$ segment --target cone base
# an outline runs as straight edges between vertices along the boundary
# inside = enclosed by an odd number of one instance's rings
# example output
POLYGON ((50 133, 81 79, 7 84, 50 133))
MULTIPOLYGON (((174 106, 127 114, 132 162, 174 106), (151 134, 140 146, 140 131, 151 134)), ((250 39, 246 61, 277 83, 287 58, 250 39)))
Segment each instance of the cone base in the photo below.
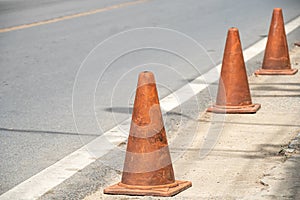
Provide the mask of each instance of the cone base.
POLYGON ((254 74, 257 75, 293 75, 297 73, 298 71, 298 69, 291 69, 279 70, 263 69, 258 69, 260 70, 256 70, 254 74))
POLYGON ((261 105, 259 104, 251 104, 253 105, 245 106, 219 106, 215 105, 207 109, 207 112, 219 113, 236 114, 251 114, 255 113, 260 109, 261 105))
POLYGON ((145 196, 157 196, 168 197, 173 196, 188 188, 192 186, 192 183, 189 181, 184 181, 176 180, 174 184, 157 186, 152 186, 154 187, 148 186, 132 186, 120 183, 116 184, 104 189, 104 194, 123 195, 145 196))

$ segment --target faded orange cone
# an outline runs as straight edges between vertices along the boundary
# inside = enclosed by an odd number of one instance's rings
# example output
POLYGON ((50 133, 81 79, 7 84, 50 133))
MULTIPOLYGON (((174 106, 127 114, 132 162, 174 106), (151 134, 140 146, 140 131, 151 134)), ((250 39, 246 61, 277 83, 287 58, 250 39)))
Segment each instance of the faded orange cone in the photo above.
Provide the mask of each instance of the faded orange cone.
POLYGON ((132 116, 131 126, 128 141, 125 162, 121 182, 104 189, 104 193, 107 194, 155 196, 172 196, 192 186, 190 181, 181 181, 175 180, 172 164, 162 117, 155 81, 153 73, 147 71, 140 73, 138 83, 132 116))
POLYGON ((238 28, 230 28, 228 31, 226 43, 224 53, 221 72, 221 76, 219 82, 216 104, 206 110, 209 112, 222 113, 254 113, 260 108, 260 104, 252 104, 251 96, 246 71, 239 34, 238 28))
POLYGON ((295 74, 298 70, 293 68, 292 70, 289 55, 288 45, 287 43, 285 30, 282 12, 282 8, 274 8, 271 23, 269 31, 268 38, 263 61, 262 68, 256 71, 254 75, 291 75, 295 74))

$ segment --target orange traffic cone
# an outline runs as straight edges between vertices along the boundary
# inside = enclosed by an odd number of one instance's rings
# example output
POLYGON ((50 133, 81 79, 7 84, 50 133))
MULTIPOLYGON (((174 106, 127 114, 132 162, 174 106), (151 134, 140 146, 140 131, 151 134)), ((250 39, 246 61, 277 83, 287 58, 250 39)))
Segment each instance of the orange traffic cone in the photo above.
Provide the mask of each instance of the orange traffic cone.
POLYGON ((175 179, 164 126, 161 111, 154 77, 153 73, 147 71, 140 73, 136 93, 130 131, 128 139, 127 149, 121 182, 104 189, 104 194, 144 195, 142 196, 172 196, 192 186, 190 181, 179 181, 175 179))
POLYGON ((229 28, 228 32, 222 64, 221 75, 219 82, 218 92, 217 97, 216 104, 206 110, 209 112, 222 113, 254 113, 260 108, 260 104, 252 104, 250 91, 248 83, 247 75, 240 41, 238 29, 236 28, 229 28))
POLYGON ((296 69, 292 69, 290 62, 289 53, 284 24, 282 12, 282 8, 275 8, 273 11, 272 19, 269 31, 267 43, 263 61, 262 68, 256 71, 254 75, 291 75, 295 74, 298 70, 296 69))

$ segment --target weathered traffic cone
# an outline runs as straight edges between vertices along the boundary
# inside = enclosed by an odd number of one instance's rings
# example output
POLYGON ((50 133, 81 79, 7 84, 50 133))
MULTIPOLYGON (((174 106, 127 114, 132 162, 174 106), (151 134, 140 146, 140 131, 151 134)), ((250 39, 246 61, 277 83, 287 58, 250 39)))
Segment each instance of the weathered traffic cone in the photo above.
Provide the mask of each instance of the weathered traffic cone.
POLYGON ((242 49, 239 36, 239 32, 237 28, 230 28, 228 31, 224 54, 223 59, 221 72, 221 76, 219 82, 216 104, 206 110, 209 112, 222 113, 254 113, 260 108, 260 104, 252 104, 251 96, 249 87, 242 49))
POLYGON ((138 81, 130 131, 128 142, 123 172, 121 182, 104 189, 104 193, 107 194, 155 196, 172 196, 192 186, 190 181, 181 181, 175 180, 172 164, 162 117, 155 81, 153 73, 145 71, 145 72, 140 73, 138 81))
POLYGON ((256 71, 255 70, 255 75, 292 75, 297 73, 298 69, 292 69, 291 66, 288 47, 285 30, 282 12, 282 8, 274 8, 271 23, 269 31, 268 38, 263 61, 262 68, 256 71))

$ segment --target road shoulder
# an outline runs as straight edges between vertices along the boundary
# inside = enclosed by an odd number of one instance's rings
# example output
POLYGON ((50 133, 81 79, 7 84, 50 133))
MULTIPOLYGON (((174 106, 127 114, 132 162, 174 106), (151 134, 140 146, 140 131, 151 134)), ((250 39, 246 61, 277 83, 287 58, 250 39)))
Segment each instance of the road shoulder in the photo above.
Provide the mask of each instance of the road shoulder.
MULTIPOLYGON (((298 134, 300 130, 300 121, 299 117, 300 109, 299 105, 300 99, 299 86, 300 72, 293 76, 252 76, 248 78, 250 84, 253 102, 262 104, 262 108, 255 115, 226 115, 224 120, 211 113, 202 113, 196 122, 199 125, 196 136, 191 147, 183 150, 184 154, 181 159, 173 163, 176 178, 179 179, 192 181, 193 187, 175 196, 171 199, 197 199, 201 198, 208 199, 256 199, 262 199, 266 197, 277 199, 286 194, 286 197, 291 197, 296 194, 299 184, 293 176, 296 172, 297 164, 299 168, 299 155, 296 150, 289 159, 285 162, 287 154, 282 152, 288 145, 298 134), (213 129, 221 134, 215 134, 218 138, 217 142, 208 155, 203 158, 199 155, 203 149, 203 142, 207 140, 211 139, 210 134, 213 129), (272 171, 273 175, 269 176, 271 170, 276 168, 280 171, 272 171), (269 181, 266 177, 275 179, 277 181, 269 181), (285 178, 275 178, 283 176, 285 178)), ((120 177, 109 180, 103 187, 99 187, 98 191, 86 197, 85 200, 102 199, 146 199, 150 197, 141 197, 119 196, 103 195, 102 189, 120 180, 120 177)), ((291 52, 291 57, 293 68, 299 68, 300 58, 300 47, 295 47, 291 52)), ((179 149, 171 149, 171 155, 179 149)))

